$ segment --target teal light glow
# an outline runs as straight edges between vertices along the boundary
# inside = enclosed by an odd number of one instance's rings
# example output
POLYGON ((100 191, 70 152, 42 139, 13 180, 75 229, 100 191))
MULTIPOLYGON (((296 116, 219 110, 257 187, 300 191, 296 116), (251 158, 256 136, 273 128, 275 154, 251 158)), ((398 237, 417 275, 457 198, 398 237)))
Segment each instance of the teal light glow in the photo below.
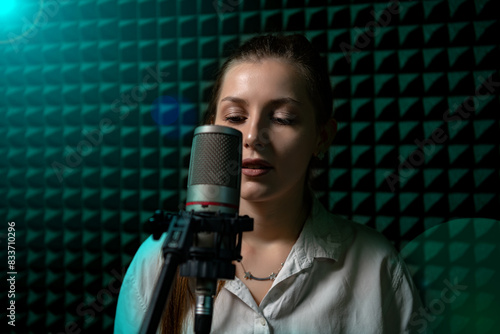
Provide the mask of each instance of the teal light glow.
POLYGON ((7 14, 11 12, 15 6, 16 2, 16 0, 3 0, 0 6, 0 16, 6 15, 7 14))

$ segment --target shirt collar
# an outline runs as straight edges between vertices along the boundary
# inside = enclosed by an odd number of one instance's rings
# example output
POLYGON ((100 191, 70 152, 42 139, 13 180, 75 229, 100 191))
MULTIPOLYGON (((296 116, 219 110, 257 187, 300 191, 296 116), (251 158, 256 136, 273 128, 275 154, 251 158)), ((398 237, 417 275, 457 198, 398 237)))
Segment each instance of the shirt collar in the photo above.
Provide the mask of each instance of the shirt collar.
MULTIPOLYGON (((284 265, 277 278, 273 283, 273 286, 279 283, 289 277, 311 266, 315 259, 328 259, 336 261, 340 261, 344 255, 354 235, 354 231, 352 223, 341 217, 334 215, 325 209, 319 200, 313 195, 311 211, 298 238, 286 260, 284 265)), ((244 287, 244 283, 237 279, 227 282, 225 286, 228 290, 237 295, 239 290, 244 287)), ((250 306, 252 302, 248 302, 250 306)))
POLYGON ((296 243, 292 249, 290 256, 296 255, 300 265, 302 262, 306 266, 316 258, 324 258, 339 261, 345 252, 353 235, 353 230, 351 224, 344 218, 334 215, 328 211, 314 195, 311 211, 305 223, 302 231, 296 243))

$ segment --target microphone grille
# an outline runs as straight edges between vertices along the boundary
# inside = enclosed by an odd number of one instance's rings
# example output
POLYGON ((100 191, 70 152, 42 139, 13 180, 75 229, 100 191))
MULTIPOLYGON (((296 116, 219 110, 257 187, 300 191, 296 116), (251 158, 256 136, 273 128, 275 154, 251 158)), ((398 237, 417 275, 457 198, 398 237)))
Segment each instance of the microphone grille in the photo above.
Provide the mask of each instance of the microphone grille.
POLYGON ((206 184, 224 186, 232 188, 239 188, 239 171, 238 167, 241 163, 241 159, 240 155, 241 149, 241 138, 237 136, 220 133, 207 133, 198 133, 193 139, 189 175, 189 185, 206 184))

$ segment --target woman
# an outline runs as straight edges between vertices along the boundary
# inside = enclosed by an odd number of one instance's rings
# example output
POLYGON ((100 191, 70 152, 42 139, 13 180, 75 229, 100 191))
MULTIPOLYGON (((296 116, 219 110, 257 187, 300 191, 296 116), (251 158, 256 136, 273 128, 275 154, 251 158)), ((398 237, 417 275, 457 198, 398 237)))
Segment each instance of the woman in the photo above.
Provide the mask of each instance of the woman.
MULTIPOLYGON (((236 263, 236 279, 220 284, 214 307, 212 331, 218 333, 392 333, 410 332, 411 316, 420 308, 420 302, 406 267, 391 245, 376 231, 332 215, 313 196, 307 183, 312 163, 323 156, 335 136, 336 123, 332 116, 332 96, 329 78, 318 54, 306 38, 300 35, 278 36, 257 36, 241 46, 223 65, 215 83, 214 92, 205 117, 205 123, 233 127, 243 133, 243 153, 240 214, 254 218, 254 230, 243 234, 241 263, 236 263)), ((115 327, 116 332, 137 333, 147 307, 161 261, 161 241, 155 242, 150 238, 141 246, 127 272, 119 297, 115 327)), ((186 278, 178 278, 160 325, 164 333, 192 332, 193 295, 186 278)))

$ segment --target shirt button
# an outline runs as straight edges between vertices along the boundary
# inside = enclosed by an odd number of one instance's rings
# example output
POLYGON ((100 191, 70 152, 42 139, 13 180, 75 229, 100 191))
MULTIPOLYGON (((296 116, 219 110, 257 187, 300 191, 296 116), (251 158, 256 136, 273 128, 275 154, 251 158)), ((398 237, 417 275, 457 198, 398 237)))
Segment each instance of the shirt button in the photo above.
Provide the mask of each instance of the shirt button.
POLYGON ((266 320, 264 318, 260 318, 260 322, 262 326, 266 326, 266 320))

